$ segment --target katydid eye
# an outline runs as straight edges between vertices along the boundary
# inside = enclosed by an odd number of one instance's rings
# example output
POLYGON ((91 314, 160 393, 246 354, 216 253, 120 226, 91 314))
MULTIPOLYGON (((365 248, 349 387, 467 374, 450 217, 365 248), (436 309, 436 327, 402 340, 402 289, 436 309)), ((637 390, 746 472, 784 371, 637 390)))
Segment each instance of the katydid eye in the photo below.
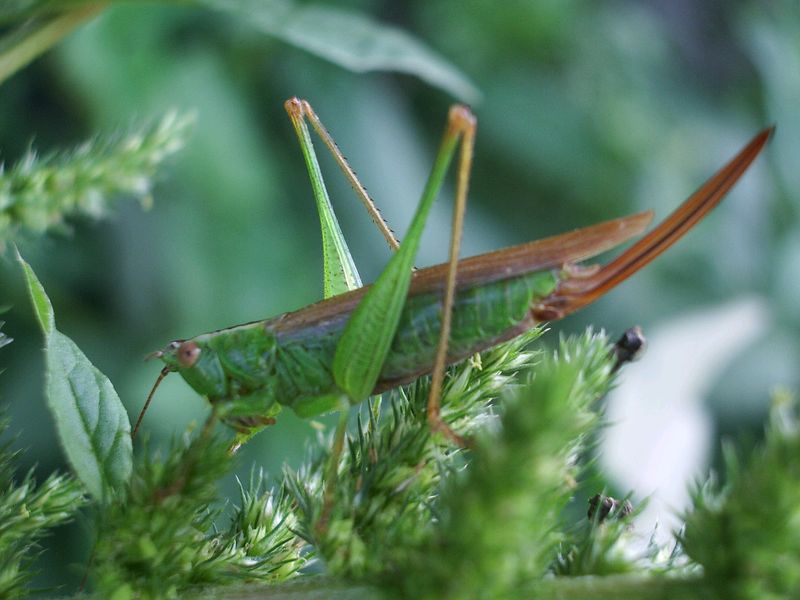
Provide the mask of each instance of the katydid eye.
POLYGON ((177 358, 180 365, 185 368, 192 367, 197 361, 201 352, 201 348, 193 341, 182 342, 177 351, 177 358))

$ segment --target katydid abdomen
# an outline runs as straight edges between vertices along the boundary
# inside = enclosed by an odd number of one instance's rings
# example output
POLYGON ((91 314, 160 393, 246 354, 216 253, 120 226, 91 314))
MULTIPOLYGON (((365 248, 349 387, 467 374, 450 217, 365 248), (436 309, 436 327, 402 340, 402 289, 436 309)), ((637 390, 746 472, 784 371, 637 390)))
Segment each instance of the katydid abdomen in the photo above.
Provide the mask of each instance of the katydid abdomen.
MULTIPOLYGON (((458 290, 453 308, 453 326, 448 349, 448 365, 520 334, 536 324, 531 312, 538 301, 553 292, 558 278, 552 271, 543 271, 458 290)), ((276 354, 277 377, 281 391, 280 404, 293 405, 292 399, 335 391, 330 369, 339 338, 346 324, 348 314, 318 325, 282 333, 277 323, 276 354), (297 377, 294 373, 307 372, 313 363, 315 378, 297 377)), ((441 328, 442 296, 441 292, 429 292, 409 296, 404 307, 400 322, 374 391, 379 392, 411 381, 431 371, 441 328)))
MULTIPOLYGON (((339 406, 343 393, 335 383, 332 368, 336 348, 356 300, 362 295, 359 290, 279 317, 204 334, 181 342, 175 353, 165 353, 166 363, 177 369, 194 389, 214 403, 239 403, 241 407, 227 406, 223 412, 231 412, 233 419, 248 422, 249 415, 274 415, 277 405, 290 406, 303 416, 310 416, 339 406), (324 315, 319 312, 319 307, 325 307, 324 315)), ((554 291, 558 279, 554 271, 544 270, 489 283, 459 289, 454 306, 448 363, 454 362, 520 334, 535 324, 532 312, 538 301, 554 291)), ((429 291, 410 295, 403 309, 400 323, 375 389, 376 393, 411 381, 432 371, 441 322, 442 291, 429 291)))

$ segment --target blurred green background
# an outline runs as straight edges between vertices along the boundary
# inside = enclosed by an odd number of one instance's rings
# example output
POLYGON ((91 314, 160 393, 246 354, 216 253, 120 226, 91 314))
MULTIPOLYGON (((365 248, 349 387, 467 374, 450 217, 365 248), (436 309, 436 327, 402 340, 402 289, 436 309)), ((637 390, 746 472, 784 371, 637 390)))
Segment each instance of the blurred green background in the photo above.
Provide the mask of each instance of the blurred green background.
MULTIPOLYGON (((404 2, 354 0, 336 3, 411 32, 462 69, 483 92, 475 106, 479 127, 463 254, 471 255, 649 208, 661 219, 762 127, 776 122, 778 135, 721 208, 669 254, 589 308, 552 329, 579 332, 589 323, 617 335, 635 323, 648 329, 686 310, 713 307, 740 296, 757 295, 768 305, 769 331, 725 368, 708 401, 719 409, 718 432, 759 432, 772 386, 798 387, 800 355, 800 224, 798 220, 800 177, 800 13, 797 2, 709 1, 634 2, 425 0, 404 2)), ((281 103, 294 94, 310 100, 396 231, 402 235, 421 191, 453 97, 409 75, 355 74, 254 31, 246 21, 189 6, 128 5, 112 8, 5 83, 0 94, 0 160, 12 164, 31 144, 44 153, 172 108, 197 110, 197 122, 187 147, 162 170, 151 211, 124 202, 110 221, 76 223, 74 233, 29 241, 21 247, 51 295, 59 326, 113 382, 134 419, 159 369, 141 357, 171 340, 297 308, 322 298, 319 228, 304 163, 281 103)), ((0 305, 10 305, 4 329, 16 342, 1 352, 0 402, 7 406, 26 464, 42 474, 65 467, 43 399, 41 338, 8 251, 0 263, 0 305)), ((365 281, 373 280, 390 253, 330 160, 322 162, 333 201, 365 281)), ((243 474, 255 463, 278 475, 284 461, 297 466, 314 428, 285 412, 276 427, 260 435, 240 453, 243 474)), ((143 426, 153 448, 205 417, 206 407, 177 376, 165 381, 143 426)), ((85 529, 78 525, 59 532, 42 560, 44 585, 75 582, 88 549, 85 529)), ((430 218, 419 265, 445 260, 451 203, 447 195, 430 218)))

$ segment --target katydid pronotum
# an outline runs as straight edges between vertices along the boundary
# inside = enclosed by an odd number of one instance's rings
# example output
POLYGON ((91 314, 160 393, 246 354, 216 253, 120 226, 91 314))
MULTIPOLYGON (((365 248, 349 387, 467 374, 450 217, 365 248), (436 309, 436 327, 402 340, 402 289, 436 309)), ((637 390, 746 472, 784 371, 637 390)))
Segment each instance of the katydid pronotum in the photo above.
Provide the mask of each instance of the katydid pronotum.
MULTIPOLYGON (((440 392, 446 366, 517 336, 541 322, 559 319, 590 303, 656 258, 715 207, 761 151, 774 129, 764 129, 661 224, 607 265, 580 266, 576 264, 606 251, 642 233, 653 217, 649 211, 459 261, 458 256, 477 121, 468 108, 458 105, 451 108, 444 136, 418 207, 404 240, 400 245, 316 114, 307 101, 292 97, 285 105, 297 134, 308 170, 321 221, 324 256, 324 300, 293 312, 176 341, 152 355, 166 363, 143 408, 143 415, 160 381, 170 372, 179 372, 189 385, 211 402, 214 416, 235 429, 239 443, 274 421, 283 405, 305 418, 333 411, 341 412, 373 395, 432 373, 427 419, 432 429, 460 444, 464 441, 440 419, 440 392), (320 136, 395 253, 372 286, 362 286, 328 198, 307 124, 320 136), (424 224, 459 145, 450 257, 447 263, 416 271, 413 266, 424 224)), ((344 436, 343 419, 334 438, 334 455, 344 436)))

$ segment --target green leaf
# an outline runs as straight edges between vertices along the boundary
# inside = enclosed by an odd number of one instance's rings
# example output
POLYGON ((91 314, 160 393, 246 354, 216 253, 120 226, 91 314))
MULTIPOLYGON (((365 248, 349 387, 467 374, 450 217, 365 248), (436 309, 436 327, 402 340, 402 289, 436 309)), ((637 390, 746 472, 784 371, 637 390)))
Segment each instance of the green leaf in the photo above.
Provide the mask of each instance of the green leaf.
POLYGON ((266 33, 354 72, 395 71, 410 74, 444 90, 466 102, 477 103, 481 95, 475 85, 453 65, 421 42, 398 28, 383 25, 361 14, 328 6, 314 5, 300 5, 292 0, 200 0, 207 5, 236 14, 266 33))
MULTIPOLYGON (((383 25, 360 13, 322 5, 301 5, 292 0, 195 0, 199 3, 231 13, 268 34, 354 72, 393 71, 410 74, 446 91, 463 101, 474 104, 480 100, 481 94, 474 84, 452 64, 417 39, 398 28, 383 25)), ((0 83, 51 47, 75 28, 102 11, 110 2, 88 2, 80 0, 65 2, 20 0, 0 10, 0 22, 25 17, 37 17, 16 27, 0 39, 0 83)), ((168 0, 164 0, 163 4, 173 4, 168 0)))
POLYGON ((71 339, 56 330, 52 306, 41 284, 32 269, 17 252, 17 257, 24 271, 29 292, 39 321, 45 335, 46 369, 46 395, 49 408, 54 418, 61 444, 74 471, 92 496, 101 501, 106 500, 109 491, 120 492, 129 480, 132 468, 132 448, 128 416, 109 379, 94 366, 71 339))
POLYGON ((22 267, 37 319, 46 337, 52 334, 55 330, 54 311, 43 287, 30 266, 22 257, 17 248, 15 247, 17 259, 22 267))

